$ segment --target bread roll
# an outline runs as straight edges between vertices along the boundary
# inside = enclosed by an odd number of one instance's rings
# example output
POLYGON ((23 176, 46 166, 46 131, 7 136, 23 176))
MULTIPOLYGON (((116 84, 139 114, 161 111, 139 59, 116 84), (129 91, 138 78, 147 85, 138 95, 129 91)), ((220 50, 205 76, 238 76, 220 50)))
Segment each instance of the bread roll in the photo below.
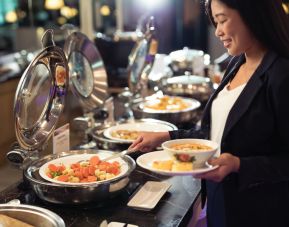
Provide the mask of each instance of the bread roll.
POLYGON ((3 227, 34 227, 31 225, 21 221, 14 218, 12 218, 6 215, 0 214, 0 226, 3 227))

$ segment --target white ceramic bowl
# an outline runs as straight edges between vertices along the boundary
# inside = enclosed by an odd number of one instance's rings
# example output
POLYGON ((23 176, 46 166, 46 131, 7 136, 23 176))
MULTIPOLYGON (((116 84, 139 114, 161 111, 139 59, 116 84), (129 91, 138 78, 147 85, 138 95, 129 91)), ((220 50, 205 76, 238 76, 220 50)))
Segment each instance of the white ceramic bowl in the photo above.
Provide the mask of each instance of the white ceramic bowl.
POLYGON ((215 154, 219 147, 219 144, 215 142, 209 140, 201 139, 174 139, 176 140, 171 140, 167 141, 162 144, 162 148, 170 154, 170 155, 178 160, 183 161, 192 161, 193 163, 193 168, 199 168, 204 167, 206 162, 215 154), (180 149, 174 148, 177 144, 178 146, 182 145, 185 146, 186 145, 190 146, 193 144, 197 144, 201 146, 204 145, 210 148, 205 149, 200 149, 186 148, 180 149))

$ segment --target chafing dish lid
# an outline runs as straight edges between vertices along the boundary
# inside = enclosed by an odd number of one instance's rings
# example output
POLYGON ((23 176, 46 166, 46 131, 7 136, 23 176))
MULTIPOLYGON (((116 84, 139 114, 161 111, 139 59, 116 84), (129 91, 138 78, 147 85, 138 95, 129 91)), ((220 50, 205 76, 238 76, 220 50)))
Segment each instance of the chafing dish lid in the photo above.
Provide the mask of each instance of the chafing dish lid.
POLYGON ((156 44, 155 31, 155 24, 154 17, 150 17, 147 22, 146 25, 146 32, 142 35, 140 40, 137 41, 130 54, 128 58, 129 61, 128 66, 128 77, 129 89, 134 93, 138 92, 139 87, 139 83, 141 79, 141 75, 143 68, 144 67, 147 54, 148 54, 151 43, 151 42, 155 42, 156 44))
POLYGON ((131 90, 134 90, 136 86, 140 79, 139 77, 143 68, 143 66, 145 62, 145 58, 147 53, 148 47, 148 42, 146 39, 142 39, 137 43, 136 44, 131 53, 129 56, 129 62, 128 71, 130 72, 129 75, 129 85, 131 90))
POLYGON ((64 51, 68 60, 70 80, 70 85, 73 93, 79 100, 84 110, 89 111, 103 104, 107 97, 107 76, 103 61, 99 52, 95 45, 89 40, 87 36, 79 32, 72 32, 67 38, 64 45, 64 51))
POLYGON ((65 55, 60 47, 55 46, 53 39, 53 30, 49 29, 45 33, 42 39, 43 49, 31 62, 23 74, 18 85, 15 96, 14 105, 14 118, 16 137, 21 147, 26 150, 36 150, 42 147, 49 138, 53 131, 56 125, 64 106, 64 102, 68 87, 68 67, 65 55), (47 38, 48 42, 45 46, 43 39, 47 38))

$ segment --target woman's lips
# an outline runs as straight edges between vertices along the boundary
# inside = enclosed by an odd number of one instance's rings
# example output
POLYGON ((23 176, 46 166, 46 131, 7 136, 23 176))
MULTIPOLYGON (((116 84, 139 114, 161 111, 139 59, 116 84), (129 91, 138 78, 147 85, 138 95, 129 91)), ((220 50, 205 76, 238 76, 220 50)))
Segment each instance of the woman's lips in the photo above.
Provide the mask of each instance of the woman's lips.
POLYGON ((231 44, 231 40, 223 40, 223 44, 225 48, 229 48, 230 44, 231 44))

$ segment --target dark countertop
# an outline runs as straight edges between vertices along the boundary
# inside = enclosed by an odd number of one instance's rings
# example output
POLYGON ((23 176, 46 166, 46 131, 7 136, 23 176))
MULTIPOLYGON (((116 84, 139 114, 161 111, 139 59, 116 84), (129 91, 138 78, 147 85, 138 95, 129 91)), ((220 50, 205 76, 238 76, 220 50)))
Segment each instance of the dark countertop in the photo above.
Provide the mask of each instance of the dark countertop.
POLYGON ((143 227, 164 226, 168 227, 183 226, 187 226, 193 214, 193 207, 197 199, 200 192, 200 181, 195 179, 190 176, 180 176, 168 177, 152 173, 137 167, 131 175, 128 187, 113 198, 108 199, 102 203, 96 203, 84 205, 59 205, 48 203, 39 199, 25 182, 19 182, 9 187, 0 193, 0 203, 5 203, 13 199, 19 199, 22 204, 27 204, 34 205, 46 208, 56 213, 63 218, 67 227, 82 227, 99 226, 101 222, 105 219, 109 222, 120 222, 134 224, 143 227), (126 205, 134 193, 148 180, 155 181, 164 181, 168 182, 172 185, 162 198, 154 209, 150 211, 144 211, 131 208, 126 205))

